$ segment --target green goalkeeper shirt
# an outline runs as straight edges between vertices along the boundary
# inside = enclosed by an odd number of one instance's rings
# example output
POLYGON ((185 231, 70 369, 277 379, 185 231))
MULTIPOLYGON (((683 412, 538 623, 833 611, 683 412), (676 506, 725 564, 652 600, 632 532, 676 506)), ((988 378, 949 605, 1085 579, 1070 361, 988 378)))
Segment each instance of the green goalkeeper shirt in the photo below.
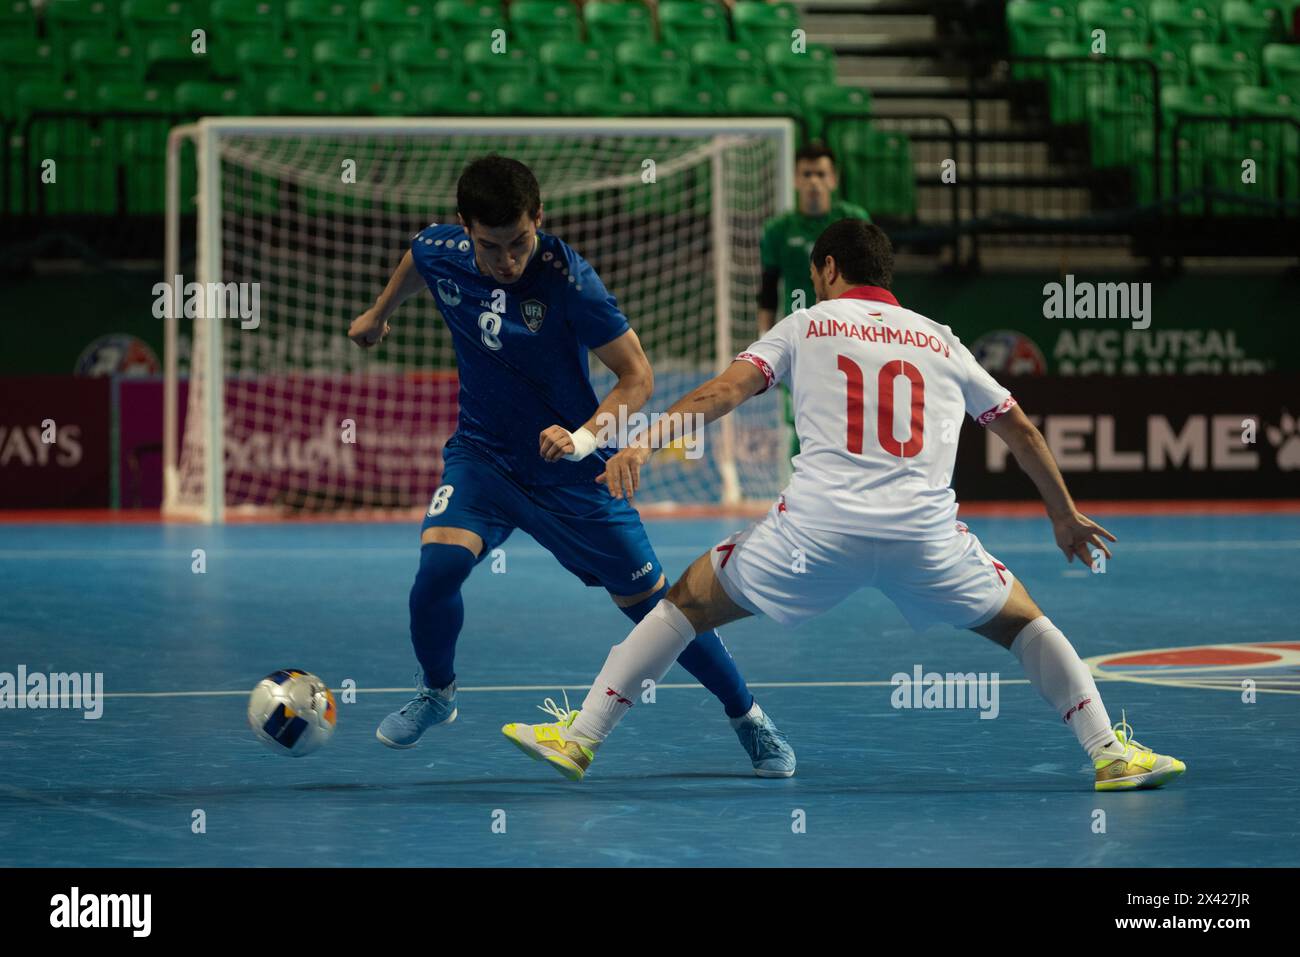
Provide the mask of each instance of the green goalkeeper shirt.
POLYGON ((796 308, 807 308, 816 302, 809 271, 810 257, 815 241, 828 226, 843 218, 871 219, 866 210, 856 204, 835 200, 825 215, 818 217, 804 215, 795 208, 769 221, 765 226, 760 245, 761 266, 764 272, 774 269, 780 270, 782 290, 776 317, 777 321, 796 309, 795 302, 796 290, 802 290, 802 300, 796 308))

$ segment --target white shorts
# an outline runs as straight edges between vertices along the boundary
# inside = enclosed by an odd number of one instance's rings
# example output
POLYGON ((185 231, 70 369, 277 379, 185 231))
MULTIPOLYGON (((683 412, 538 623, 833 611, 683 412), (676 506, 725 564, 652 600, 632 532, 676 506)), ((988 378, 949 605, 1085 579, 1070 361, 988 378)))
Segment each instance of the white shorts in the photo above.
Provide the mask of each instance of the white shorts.
POLYGON ((825 531, 796 529, 778 503, 762 521, 716 545, 711 553, 714 572, 729 597, 741 607, 792 627, 827 611, 864 586, 878 588, 896 605, 913 628, 920 630, 938 622, 968 629, 986 623, 1000 611, 1010 595, 1014 578, 1006 566, 988 554, 963 523, 957 523, 950 539, 925 541, 884 540, 825 531))

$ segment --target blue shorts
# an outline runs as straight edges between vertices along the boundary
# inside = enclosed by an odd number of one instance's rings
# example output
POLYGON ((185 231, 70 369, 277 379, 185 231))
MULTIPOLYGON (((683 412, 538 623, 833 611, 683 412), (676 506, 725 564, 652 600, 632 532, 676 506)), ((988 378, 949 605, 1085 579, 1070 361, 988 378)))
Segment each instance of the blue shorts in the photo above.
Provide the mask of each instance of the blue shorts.
POLYGON ((478 534, 485 544, 479 560, 501 545, 516 528, 524 530, 587 586, 601 585, 615 595, 632 596, 654 588, 663 570, 651 546, 638 512, 624 500, 611 498, 604 485, 523 486, 493 462, 462 444, 450 443, 444 450, 444 473, 422 523, 422 530, 433 527, 463 528, 478 534))

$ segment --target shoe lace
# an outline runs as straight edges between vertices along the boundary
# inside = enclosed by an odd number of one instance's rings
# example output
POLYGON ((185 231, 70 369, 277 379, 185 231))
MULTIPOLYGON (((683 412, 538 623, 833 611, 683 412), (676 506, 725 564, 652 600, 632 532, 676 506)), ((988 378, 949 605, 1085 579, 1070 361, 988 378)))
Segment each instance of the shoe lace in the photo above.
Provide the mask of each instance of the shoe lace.
POLYGON ((755 754, 761 754, 782 750, 787 742, 787 736, 767 720, 749 726, 749 735, 755 754))
POLYGON ((1122 742, 1126 745, 1131 746, 1138 750, 1151 753, 1152 749, 1137 742, 1132 738, 1133 730, 1126 720, 1126 713, 1123 708, 1121 711, 1121 721, 1113 726, 1113 730, 1121 737, 1122 742))
POLYGON ((568 726, 572 721, 576 711, 570 709, 566 691, 562 690, 564 701, 564 707, 558 706, 554 699, 549 697, 545 698, 543 704, 537 708, 553 717, 562 725, 568 726))
POLYGON ((417 707, 421 709, 433 703, 434 691, 424 686, 422 676, 417 672, 415 677, 416 685, 416 697, 407 702, 398 712, 405 717, 408 711, 417 707))

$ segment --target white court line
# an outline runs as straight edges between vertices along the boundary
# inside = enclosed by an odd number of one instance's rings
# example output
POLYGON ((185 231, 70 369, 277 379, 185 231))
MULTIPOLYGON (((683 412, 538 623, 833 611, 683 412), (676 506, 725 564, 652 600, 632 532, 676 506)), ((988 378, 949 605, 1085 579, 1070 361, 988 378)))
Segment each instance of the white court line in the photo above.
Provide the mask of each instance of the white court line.
MULTIPOLYGON (((1240 684, 1220 685, 1173 677, 1163 678, 1125 673, 1098 673, 1094 671, 1093 676, 1096 682, 1125 682, 1207 690, 1240 691, 1240 684)), ((857 681, 827 681, 747 682, 748 687, 763 689, 837 688, 858 688, 891 687, 895 684, 892 680, 861 680, 857 681)), ((178 691, 152 692, 103 692, 102 698, 139 699, 213 697, 236 697, 249 695, 248 690, 206 690, 178 691)), ((527 692, 546 693, 574 691, 587 692, 591 685, 540 684, 535 685, 458 686, 458 692, 473 693, 510 693, 527 692)), ((414 689, 410 686, 354 689, 357 694, 410 694, 414 689)), ((656 686, 656 690, 703 690, 703 686, 696 683, 661 683, 656 686)), ((1000 686, 1025 685, 1031 683, 1026 679, 999 678, 996 683, 1000 686)), ((1300 694, 1300 690, 1256 688, 1261 693, 1300 694)), ((936 672, 941 675, 966 673, 962 672, 936 672)), ((337 695, 341 689, 333 688, 337 695)), ((956 682, 944 680, 944 684, 956 682)))
MULTIPOLYGON (((414 542, 410 548, 357 548, 344 545, 327 547, 305 546, 300 549, 231 549, 207 548, 207 558, 325 559, 343 555, 353 559, 371 557, 412 557, 419 553, 414 542)), ((0 549, 0 560, 29 560, 35 558, 51 558, 96 561, 111 558, 185 560, 190 561, 191 544, 180 546, 139 549, 0 549)), ((1230 551, 1275 550, 1300 550, 1300 539, 1290 540, 1208 540, 1121 542, 1114 546, 1118 558, 1125 552, 1153 552, 1189 549, 1230 551)), ((1051 544, 1022 543, 986 544, 990 551, 1001 554, 1058 553, 1059 549, 1051 544)), ((552 558, 550 553, 536 546, 502 546, 507 558, 552 558)), ((702 542, 698 545, 673 545, 654 548, 658 555, 698 556, 708 545, 702 542)), ((192 547, 205 547, 200 542, 192 547)))
MULTIPOLYGON (((785 689, 790 688, 856 688, 893 686, 894 682, 887 680, 870 681, 751 682, 746 683, 751 688, 785 689)), ((131 692, 104 692, 102 698, 156 698, 246 696, 250 692, 246 690, 201 690, 193 691, 131 692)), ((458 687, 457 691, 469 693, 587 691, 591 685, 572 685, 547 684, 533 685, 468 686, 458 687)), ((354 689, 357 694, 410 694, 414 689, 410 686, 398 687, 354 689)), ((695 683, 661 683, 655 686, 657 690, 679 690, 702 689, 702 685, 695 683)), ((1000 685, 1029 684, 1028 680, 998 678, 1000 685)), ((332 688, 337 695, 340 689, 332 688)), ((69 696, 60 694, 59 699, 69 696)), ((45 696, 51 699, 56 696, 45 696)))

